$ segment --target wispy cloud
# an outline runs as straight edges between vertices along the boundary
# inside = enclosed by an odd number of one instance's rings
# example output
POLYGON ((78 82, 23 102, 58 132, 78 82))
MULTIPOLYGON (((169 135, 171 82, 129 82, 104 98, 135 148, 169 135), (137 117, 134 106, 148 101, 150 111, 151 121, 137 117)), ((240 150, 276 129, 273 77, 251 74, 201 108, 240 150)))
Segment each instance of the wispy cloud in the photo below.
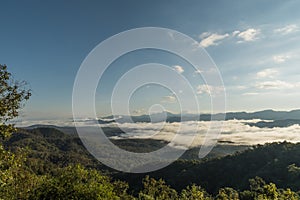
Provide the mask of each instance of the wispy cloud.
POLYGON ((218 94, 225 89, 221 86, 214 86, 203 84, 202 85, 198 85, 197 90, 197 94, 205 94, 214 95, 218 94))
POLYGON ((235 31, 234 30, 233 35, 237 35, 235 36, 241 40, 237 41, 240 43, 245 42, 249 42, 257 40, 260 37, 258 37, 261 32, 260 29, 259 29, 250 28, 246 30, 241 32, 239 31, 235 31))
POLYGON ((270 69, 265 69, 261 71, 257 72, 256 77, 259 78, 273 78, 279 74, 279 72, 275 69, 268 68, 270 69))
POLYGON ((200 35, 201 40, 200 45, 201 46, 205 48, 211 46, 215 46, 221 43, 221 39, 222 40, 226 38, 230 36, 229 35, 228 33, 221 35, 223 34, 213 33, 205 32, 200 35))
POLYGON ((285 26, 281 28, 275 29, 274 32, 277 33, 284 35, 285 35, 299 31, 299 29, 298 25, 294 24, 290 24, 290 25, 285 26))
POLYGON ((174 65, 176 66, 173 66, 176 72, 177 71, 179 73, 183 73, 184 71, 183 67, 178 65, 174 65))
POLYGON ((247 92, 242 94, 244 96, 255 96, 260 94, 256 92, 247 92))
POLYGON ((203 39, 206 38, 212 34, 211 32, 203 32, 203 33, 199 35, 199 38, 203 39))
POLYGON ((176 101, 176 97, 173 95, 170 95, 162 97, 162 101, 160 102, 167 103, 175 103, 176 101))
POLYGON ((203 71, 198 69, 196 70, 195 71, 196 74, 200 74, 204 72, 203 71))
POLYGON ((239 90, 243 90, 247 88, 247 86, 243 85, 239 85, 235 87, 235 88, 239 90))
POLYGON ((233 37, 239 34, 241 32, 237 30, 235 31, 233 31, 232 34, 233 37))
POLYGON ((260 82, 256 84, 256 87, 260 89, 292 89, 300 86, 299 83, 290 83, 283 81, 279 80, 276 80, 272 81, 268 81, 260 82))
POLYGON ((238 43, 255 41, 255 40, 259 39, 259 35, 261 34, 261 30, 259 29, 250 28, 246 30, 236 30, 231 33, 226 33, 222 34, 207 32, 202 33, 199 37, 201 40, 202 41, 198 44, 201 46, 205 48, 211 46, 216 46, 222 43, 222 39, 223 40, 227 38, 236 38, 238 39, 238 43))
POLYGON ((274 56, 273 57, 273 61, 276 63, 282 63, 289 59, 290 58, 292 57, 289 55, 276 55, 274 56))

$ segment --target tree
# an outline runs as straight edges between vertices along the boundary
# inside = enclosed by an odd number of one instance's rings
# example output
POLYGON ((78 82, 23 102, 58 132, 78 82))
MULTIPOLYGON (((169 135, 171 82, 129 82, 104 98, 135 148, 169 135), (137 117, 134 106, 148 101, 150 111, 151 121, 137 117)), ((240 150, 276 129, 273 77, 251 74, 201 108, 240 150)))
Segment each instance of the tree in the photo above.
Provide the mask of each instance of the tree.
POLYGON ((162 179, 156 180, 148 176, 147 175, 143 181, 144 189, 139 194, 139 199, 144 200, 168 200, 176 200, 178 197, 176 190, 173 189, 165 183, 162 179))
POLYGON ((256 176, 255 178, 249 180, 250 186, 250 188, 251 192, 255 194, 255 198, 258 194, 264 194, 264 187, 266 184, 266 182, 261 178, 256 176))
POLYGON ((10 136, 15 130, 14 125, 10 124, 8 124, 9 120, 13 119, 18 116, 19 113, 19 109, 23 107, 24 103, 24 101, 28 100, 31 95, 31 92, 25 88, 26 84, 25 82, 21 82, 15 81, 12 79, 12 75, 7 70, 7 66, 5 65, 0 65, 0 136, 3 140, 4 139, 10 136))
POLYGON ((206 191, 199 186, 193 185, 191 186, 187 186, 187 188, 182 190, 180 198, 182 200, 211 200, 212 198, 208 195, 206 191))
POLYGON ((300 198, 299 195, 298 195, 294 192, 289 189, 285 189, 287 190, 280 190, 280 195, 278 199, 283 200, 287 200, 285 199, 292 200, 296 200, 300 198))
MULTIPOLYGON (((23 199, 27 197, 28 193, 31 189, 38 181, 38 177, 31 173, 24 165, 25 158, 23 154, 16 155, 6 150, 0 142, 0 198, 9 199, 23 199)), ((13 80, 11 74, 7 70, 7 65, 0 65, 0 137, 1 141, 6 139, 16 130, 14 125, 7 123, 12 119, 18 116, 20 107, 21 109, 25 101, 28 100, 31 94, 30 91, 25 89, 25 82, 18 82, 13 80)))
MULTIPOLYGON (((54 177, 49 175, 45 177, 41 184, 36 187, 31 194, 30 199, 78 199, 95 200, 110 199, 108 200, 120 199, 120 196, 117 195, 117 191, 115 191, 116 186, 112 183, 110 181, 109 177, 102 175, 96 170, 90 170, 86 169, 79 165, 69 166, 64 168, 58 169, 57 173, 54 177)), ((127 196, 122 193, 128 200, 130 196, 127 196)), ((120 184, 119 182, 114 184, 120 184)))
POLYGON ((227 187, 223 188, 220 189, 216 198, 218 200, 228 200, 226 199, 235 200, 239 200, 239 195, 237 191, 231 188, 227 187))
POLYGON ((278 191, 276 185, 272 183, 268 184, 267 184, 263 186, 263 188, 264 192, 260 194, 257 195, 257 199, 266 200, 272 199, 273 200, 277 200, 278 198, 278 194, 279 196, 278 191))

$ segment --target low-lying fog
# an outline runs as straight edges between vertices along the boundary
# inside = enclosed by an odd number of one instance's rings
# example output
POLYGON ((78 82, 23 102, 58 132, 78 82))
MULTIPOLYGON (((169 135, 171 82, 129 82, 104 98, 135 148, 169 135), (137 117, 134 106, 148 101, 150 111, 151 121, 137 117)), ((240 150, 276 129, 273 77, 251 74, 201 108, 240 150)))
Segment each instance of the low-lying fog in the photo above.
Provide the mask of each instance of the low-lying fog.
MULTIPOLYGON (((121 135, 110 137, 114 139, 131 138, 147 138, 171 141, 179 129, 182 140, 178 141, 176 145, 181 146, 186 146, 188 140, 193 139, 190 133, 198 128, 197 135, 194 139, 192 146, 199 146, 203 144, 203 140, 211 124, 209 121, 193 121, 169 123, 162 122, 154 123, 115 123, 97 125, 95 120, 83 120, 77 123, 82 129, 88 132, 98 132, 98 126, 103 127, 118 127, 124 131, 121 135)), ((219 143, 227 143, 233 145, 248 145, 263 144, 269 142, 287 141, 297 143, 295 142, 300 142, 300 125, 295 125, 279 128, 280 127, 270 128, 261 128, 247 125, 247 123, 253 123, 264 120, 228 120, 223 122, 223 127, 218 138, 219 143)), ((25 127, 36 124, 50 125, 54 125, 63 127, 67 126, 71 127, 75 124, 71 121, 65 122, 53 120, 47 121, 27 121, 17 122, 17 126, 21 127, 25 127)))

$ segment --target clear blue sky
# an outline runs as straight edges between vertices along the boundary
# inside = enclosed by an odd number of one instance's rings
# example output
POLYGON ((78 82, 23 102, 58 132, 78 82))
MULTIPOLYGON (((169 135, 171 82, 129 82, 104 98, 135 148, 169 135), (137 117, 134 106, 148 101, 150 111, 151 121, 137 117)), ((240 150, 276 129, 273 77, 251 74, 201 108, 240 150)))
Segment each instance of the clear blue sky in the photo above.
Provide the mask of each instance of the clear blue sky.
MULTIPOLYGON (((299 108, 300 90, 300 14, 299 10, 300 2, 296 0, 290 1, 273 0, 225 1, 128 1, 0 1, 0 63, 8 65, 10 70, 16 79, 26 80, 33 91, 33 95, 22 115, 27 118, 71 118, 72 87, 77 72, 83 60, 92 49, 102 41, 113 35, 126 30, 139 27, 152 26, 163 27, 176 30, 188 35, 198 41, 200 45, 206 49, 219 68, 223 78, 227 92, 227 110, 232 111, 249 111, 265 109, 289 110, 299 108)), ((157 52, 139 52, 133 58, 121 59, 114 64, 125 67, 134 64, 138 64, 155 59, 171 66, 180 65, 187 75, 194 73, 187 69, 182 61, 174 59, 169 56, 155 56, 157 52)), ((165 95, 165 100, 174 100, 168 97, 167 91, 157 92, 147 92, 150 96, 145 98, 145 94, 136 93, 137 98, 141 95, 141 101, 136 100, 135 110, 141 110, 157 100, 152 96, 156 94, 165 95)), ((97 106, 99 115, 110 114, 106 104, 108 96, 103 96, 100 91, 98 98, 100 102, 97 106)), ((111 75, 120 73, 116 68, 108 74, 106 83, 108 89, 113 83, 111 75)), ((168 109, 172 111, 175 107, 171 105, 168 109)))

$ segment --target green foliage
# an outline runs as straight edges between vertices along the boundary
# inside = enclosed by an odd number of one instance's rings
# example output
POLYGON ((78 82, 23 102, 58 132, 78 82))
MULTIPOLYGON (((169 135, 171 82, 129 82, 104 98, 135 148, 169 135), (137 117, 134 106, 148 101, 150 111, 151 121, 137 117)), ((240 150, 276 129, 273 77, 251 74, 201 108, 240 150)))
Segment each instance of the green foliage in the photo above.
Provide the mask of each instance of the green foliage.
POLYGON ((21 152, 16 155, 8 151, 4 150, 2 146, 0 146, 0 199, 28 199, 31 191, 38 185, 41 180, 38 176, 33 173, 26 167, 25 162, 25 155, 21 152))
POLYGON ((187 186, 187 188, 182 190, 180 197, 181 200, 210 200, 212 199, 208 193, 202 188, 193 184, 192 186, 187 186))
POLYGON ((235 190, 231 188, 227 187, 223 188, 222 187, 219 191, 218 195, 216 197, 217 200, 229 200, 227 199, 234 200, 239 200, 239 193, 235 190))
MULTIPOLYGON (((175 162, 163 169, 147 174, 156 179, 162 178, 169 185, 178 191, 180 191, 188 185, 194 184, 199 185, 206 189, 207 192, 217 194, 220 188, 231 187, 241 191, 248 189, 248 180, 254 177, 258 176, 270 182, 274 183, 280 188, 289 188, 294 191, 300 190, 300 173, 298 174, 296 166, 300 166, 300 143, 295 144, 286 142, 281 142, 255 146, 245 151, 237 153, 233 155, 217 158, 199 161, 185 160, 179 160, 175 162), (293 167, 289 165, 295 164, 293 167)), ((121 173, 119 174, 114 174, 114 177, 128 182, 131 188, 141 188, 137 180, 142 180, 145 174, 138 174, 130 175, 121 173)))
POLYGON ((13 80, 11 75, 12 74, 7 71, 7 66, 5 65, 0 65, 0 137, 4 138, 9 137, 9 136, 14 130, 14 129, 13 125, 7 125, 8 120, 10 120, 18 116, 19 112, 19 109, 22 107, 25 100, 28 100, 31 95, 30 90, 27 90, 24 88, 26 84, 23 82, 18 82, 13 80))
POLYGON ((239 191, 239 196, 241 200, 253 200, 254 199, 254 195, 251 191, 247 190, 245 190, 240 192, 239 191))
POLYGON ((128 189, 129 187, 128 183, 121 181, 117 180, 112 183, 114 187, 114 191, 118 197, 120 197, 121 200, 131 200, 136 199, 133 196, 128 193, 128 189))
POLYGON ((300 167, 296 166, 296 164, 294 163, 292 164, 287 167, 289 173, 290 173, 297 176, 300 175, 300 167))
POLYGON ((177 192, 169 186, 165 184, 165 183, 162 179, 156 180, 148 176, 147 175, 143 181, 144 189, 139 194, 139 199, 142 200, 173 200, 178 198, 177 192))
POLYGON ((240 193, 240 199, 245 200, 251 199, 256 200, 271 200, 269 199, 276 200, 293 200, 300 199, 298 195, 294 192, 289 189, 283 190, 285 189, 277 189, 277 186, 273 183, 266 184, 264 180, 259 177, 255 177, 254 179, 250 179, 249 181, 250 185, 250 191, 244 191, 240 193))
POLYGON ((31 130, 25 130, 19 129, 17 133, 14 134, 4 142, 5 146, 9 148, 13 153, 18 148, 28 149, 26 164, 36 173, 41 175, 55 171, 59 167, 65 167, 72 164, 79 164, 83 165, 88 168, 103 168, 97 160, 92 157, 84 147, 79 138, 73 135, 69 135, 65 134, 60 131, 53 128, 38 128, 31 130))
POLYGON ((256 194, 256 199, 261 199, 265 200, 272 199, 277 200, 278 198, 278 194, 279 196, 278 191, 276 185, 272 183, 268 184, 263 186, 263 192, 259 194, 256 194))
POLYGON ((54 176, 49 176, 45 177, 42 183, 37 187, 33 191, 29 199, 84 199, 88 200, 105 199, 120 199, 115 190, 115 185, 111 183, 109 178, 107 176, 101 175, 98 171, 94 170, 88 170, 79 165, 74 166, 69 166, 65 168, 59 169, 54 176))
POLYGON ((283 190, 281 189, 279 190, 280 194, 279 198, 277 199, 282 200, 296 200, 300 199, 299 195, 292 191, 288 188, 289 189, 283 190))
POLYGON ((261 178, 260 177, 256 177, 254 178, 249 180, 250 185, 250 189, 253 193, 258 194, 263 194, 265 189, 264 188, 265 184, 266 185, 265 181, 261 178))
MULTIPOLYGON (((267 184, 261 177, 256 177, 249 180, 250 185, 246 185, 244 189, 237 187, 230 188, 225 186, 218 189, 215 196, 209 194, 204 189, 208 186, 199 184, 206 177, 198 173, 199 167, 206 167, 206 172, 209 167, 214 168, 219 175, 218 170, 214 165, 219 162, 223 163, 223 168, 230 167, 237 167, 227 160, 234 158, 239 160, 232 163, 241 163, 244 153, 233 156, 205 161, 178 161, 169 167, 157 172, 151 173, 155 175, 158 179, 146 177, 143 182, 144 186, 141 190, 137 187, 132 187, 140 183, 137 174, 127 174, 122 180, 131 182, 131 189, 128 189, 128 183, 117 181, 112 182, 110 181, 106 182, 113 188, 114 196, 123 199, 135 199, 130 194, 134 188, 134 194, 140 199, 218 199, 239 199, 244 200, 267 199, 273 198, 278 200, 289 199, 299 199, 298 194, 289 189, 278 189, 273 183, 267 184), (175 185, 183 184, 189 179, 189 185, 182 190, 178 190, 175 185), (194 178, 200 179, 197 185, 192 185, 194 178), (165 176, 167 177, 167 182, 161 179, 159 179, 165 176), (168 175, 173 176, 168 179, 168 175)), ((85 150, 77 137, 73 135, 67 135, 53 128, 38 128, 30 130, 20 130, 5 142, 14 152, 17 147, 29 148, 27 158, 24 164, 34 171, 36 176, 39 178, 35 185, 30 191, 34 191, 34 193, 28 193, 42 199, 55 194, 55 198, 60 198, 59 195, 64 196, 64 187, 60 184, 64 181, 58 178, 64 169, 70 164, 81 163, 83 169, 92 168, 99 170, 104 170, 103 166, 95 163, 90 156, 85 150), (52 188, 49 194, 48 188, 52 188)), ((288 154, 293 155, 299 145, 291 145, 288 143, 276 144, 259 147, 259 153, 263 152, 261 148, 266 148, 268 152, 269 148, 273 149, 277 146, 280 152, 285 152, 290 149, 295 149, 288 154)), ((287 173, 291 180, 298 181, 298 169, 297 164, 279 165, 283 169, 282 173, 287 173)), ((80 192, 71 192, 77 196, 71 197, 75 199, 79 196, 82 198, 80 192)), ((116 172, 110 171, 111 175, 116 178, 116 172)), ((78 182, 77 179, 70 179, 69 182, 78 182)), ((214 185, 217 182, 207 182, 214 185)), ((91 195, 90 198, 98 198, 91 195)), ((81 191, 81 187, 76 187, 81 191)), ((138 176, 144 176, 143 173, 138 176)), ((231 181, 240 181, 238 179, 231 181)), ((220 182, 225 180, 219 179, 220 182)), ((276 154, 276 150, 272 153, 276 154)), ((24 196, 28 196, 27 192, 24 196)), ((250 153, 247 150, 246 154, 250 153)), ((228 176, 232 175, 229 172, 228 176)), ((69 188, 68 190, 75 190, 69 188)))
POLYGON ((163 180, 156 180, 147 176, 146 176, 143 182, 144 188, 139 194, 139 199, 146 200, 158 200, 165 199, 169 200, 173 199, 184 200, 239 200, 296 200, 300 199, 298 195, 294 192, 289 189, 277 189, 276 185, 272 183, 266 184, 264 180, 258 177, 249 180, 250 184, 250 190, 238 191, 232 188, 228 187, 222 188, 218 191, 217 195, 213 197, 207 193, 204 189, 199 186, 192 184, 194 185, 189 186, 182 190, 180 194, 178 194, 169 186, 167 186, 163 180))
MULTIPOLYGON (((21 152, 17 155, 5 150, 2 144, 0 144, 0 198, 5 199, 26 199, 29 193, 34 186, 38 183, 39 179, 36 175, 32 174, 28 168, 24 165, 25 157, 23 153, 21 152)), ((12 76, 7 70, 7 66, 3 65, 0 65, 0 137, 2 141, 10 136, 16 130, 12 124, 8 124, 8 121, 18 116, 19 109, 22 107, 25 100, 28 100, 31 94, 30 91, 24 88, 25 84, 24 82, 17 82, 12 80, 12 76)))

